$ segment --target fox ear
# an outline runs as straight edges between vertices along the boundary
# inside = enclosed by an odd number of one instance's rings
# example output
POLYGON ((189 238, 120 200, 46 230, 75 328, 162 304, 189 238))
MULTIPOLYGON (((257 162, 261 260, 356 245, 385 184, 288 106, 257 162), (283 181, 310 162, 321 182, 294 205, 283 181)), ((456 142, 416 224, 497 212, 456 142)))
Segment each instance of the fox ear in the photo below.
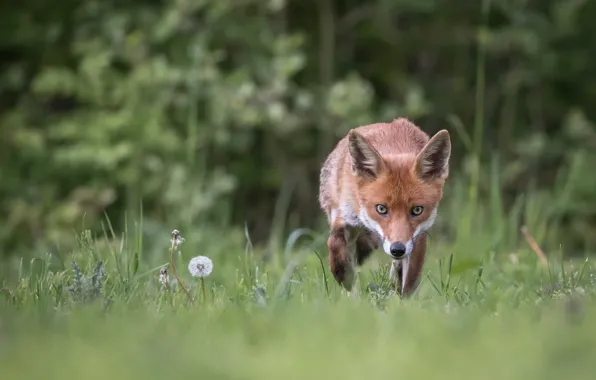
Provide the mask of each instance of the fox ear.
POLYGON ((351 155, 352 170, 353 174, 368 180, 372 180, 378 177, 383 168, 383 162, 382 158, 376 149, 361 135, 354 131, 350 131, 348 135, 350 157, 351 155))
POLYGON ((420 152, 416 159, 414 168, 418 177, 423 181, 430 181, 440 179, 447 179, 449 172, 449 162, 451 150, 450 136, 448 130, 441 130, 434 135, 420 152))

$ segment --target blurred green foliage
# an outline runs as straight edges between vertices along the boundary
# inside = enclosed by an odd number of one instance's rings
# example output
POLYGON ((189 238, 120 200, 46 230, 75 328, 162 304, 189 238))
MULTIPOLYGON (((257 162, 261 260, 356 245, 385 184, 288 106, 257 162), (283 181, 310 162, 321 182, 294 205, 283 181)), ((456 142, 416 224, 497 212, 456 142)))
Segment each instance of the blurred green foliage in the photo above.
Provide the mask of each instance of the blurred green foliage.
POLYGON ((0 111, 0 255, 16 255, 26 249, 72 244, 73 229, 88 228, 101 235, 101 220, 108 216, 115 230, 128 229, 126 215, 142 216, 146 235, 181 227, 188 231, 229 231, 232 225, 241 240, 245 221, 255 244, 291 228, 315 225, 320 216, 317 199, 319 165, 338 139, 355 126, 405 115, 431 133, 448 127, 453 139, 453 185, 446 196, 455 199, 442 221, 446 229, 460 206, 476 199, 488 204, 491 188, 499 187, 499 203, 492 197, 493 213, 508 210, 525 194, 526 210, 534 208, 546 212, 537 217, 550 226, 539 234, 544 237, 553 233, 569 252, 591 250, 596 243, 596 178, 591 175, 596 168, 596 110, 596 68, 589 57, 596 53, 595 31, 596 2, 581 0, 500 0, 469 2, 434 0, 309 1, 287 0, 216 0, 124 1, 64 0, 57 2, 28 1, 24 4, 5 2, 0 6, 0 111))

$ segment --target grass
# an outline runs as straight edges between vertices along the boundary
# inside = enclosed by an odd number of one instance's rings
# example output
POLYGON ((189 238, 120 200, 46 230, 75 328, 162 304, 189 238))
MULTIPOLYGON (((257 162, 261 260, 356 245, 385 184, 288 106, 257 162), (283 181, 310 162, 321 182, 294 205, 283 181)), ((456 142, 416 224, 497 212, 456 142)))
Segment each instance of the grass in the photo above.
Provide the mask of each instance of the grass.
MULTIPOLYGON (((477 43, 475 113, 472 137, 459 119, 452 117, 452 138, 462 140, 471 158, 470 183, 449 181, 449 201, 442 204, 440 220, 433 233, 423 280, 415 296, 405 301, 393 294, 387 281, 388 263, 383 253, 378 253, 359 271, 359 299, 348 297, 329 275, 323 234, 308 230, 296 230, 286 238, 285 245, 281 243, 293 182, 287 182, 275 208, 275 227, 265 254, 253 250, 249 234, 242 230, 246 250, 230 232, 213 230, 183 231, 191 225, 187 220, 178 227, 187 240, 173 256, 176 267, 194 302, 190 302, 186 292, 177 284, 170 266, 169 230, 156 237, 156 229, 139 223, 119 236, 107 222, 103 235, 94 238, 87 230, 77 237, 75 249, 2 264, 0 282, 0 379, 186 379, 425 379, 590 379, 596 371, 596 327, 590 323, 596 316, 596 272, 588 260, 550 255, 547 268, 534 254, 519 232, 524 224, 539 242, 557 246, 556 214, 570 195, 566 179, 549 194, 520 194, 506 213, 499 192, 501 175, 495 154, 488 171, 480 168, 484 127, 485 55, 483 44, 477 43), (206 293, 187 272, 187 261, 198 253, 213 258, 214 271, 205 281, 206 293), (170 269, 170 290, 163 289, 157 277, 163 265, 170 269)), ((197 156, 196 105, 188 114, 187 160, 194 173, 206 173, 206 159, 197 156)), ((483 0, 481 25, 477 34, 481 42, 491 2, 483 0)), ((136 188, 128 196, 128 204, 136 204, 136 188)))
MULTIPOLYGON (((99 237, 85 230, 75 240, 74 249, 57 249, 55 253, 4 263, 0 269, 0 379, 157 379, 170 378, 239 379, 432 379, 591 379, 596 369, 596 327, 589 323, 596 315, 596 272, 587 258, 564 259, 564 249, 547 250, 547 266, 536 256, 520 231, 523 225, 543 247, 558 247, 558 211, 568 194, 565 185, 549 192, 522 194, 507 207, 500 195, 500 171, 496 159, 488 171, 474 175, 470 185, 451 179, 430 242, 422 283, 413 298, 403 300, 393 293, 388 281, 389 264, 387 256, 377 251, 358 274, 359 298, 349 297, 336 283, 328 270, 325 230, 297 229, 282 239, 284 228, 276 228, 264 250, 254 249, 247 229, 220 230, 207 224, 188 232, 180 228, 185 240, 179 251, 171 252, 170 231, 139 222, 118 234, 108 221, 99 237), (188 261, 199 254, 213 259, 213 273, 205 279, 206 293, 187 270, 188 261), (158 279, 161 267, 169 269, 169 289, 163 288, 158 279), (170 259, 193 301, 175 280, 170 259)), ((275 218, 281 224, 289 195, 281 194, 275 218)))
POLYGON ((116 240, 113 234, 109 246, 85 232, 77 240, 77 250, 57 258, 49 255, 19 264, 5 281, 0 301, 0 379, 150 379, 173 378, 235 379, 336 379, 386 378, 509 379, 590 378, 596 369, 596 327, 589 323, 596 315, 593 299, 596 292, 596 273, 588 260, 563 261, 552 258, 546 269, 528 247, 502 254, 474 252, 483 233, 477 233, 466 242, 451 243, 434 238, 423 281, 416 296, 404 301, 392 293, 387 279, 389 262, 378 252, 359 273, 359 299, 348 297, 329 275, 322 236, 309 231, 313 244, 292 245, 300 239, 294 233, 279 260, 283 265, 267 264, 250 247, 239 254, 219 254, 213 258, 214 272, 205 279, 206 297, 200 292, 199 282, 190 276, 186 267, 195 250, 187 241, 175 255, 177 271, 195 300, 193 305, 171 275, 171 292, 161 288, 158 269, 170 261, 167 232, 154 256, 138 255, 141 242, 136 235, 116 240), (470 246, 453 254, 453 247, 470 246))
MULTIPOLYGON (((324 234, 306 229, 295 230, 281 244, 292 183, 281 191, 274 218, 276 227, 264 252, 254 251, 248 231, 219 231, 206 226, 187 235, 180 251, 169 252, 169 232, 137 224, 119 237, 108 222, 101 237, 92 237, 88 231, 82 233, 74 250, 4 264, 0 295, 0 379, 184 379, 406 379, 591 379, 596 371, 596 327, 588 322, 596 318, 596 272, 588 260, 550 256, 546 268, 519 233, 524 225, 542 245, 557 246, 557 215, 562 202, 569 197, 567 185, 545 193, 520 194, 505 213, 500 193, 500 171, 496 157, 487 172, 479 169, 484 113, 484 50, 479 48, 477 68, 478 85, 474 137, 468 136, 457 118, 450 121, 474 160, 469 184, 451 179, 437 224, 433 229, 423 280, 415 296, 404 301, 393 293, 388 282, 388 257, 378 252, 360 270, 358 281, 359 298, 349 297, 336 283, 328 271, 324 234), (206 293, 187 272, 188 259, 199 254, 209 256, 214 262, 213 273, 205 279, 206 293), (171 281, 165 290, 158 280, 161 267, 168 267, 171 281), (187 292, 179 286, 168 262, 173 261, 187 292)), ((189 139, 189 152, 195 151, 196 136, 189 139)), ((484 0, 483 13, 488 13, 489 1, 484 0)))

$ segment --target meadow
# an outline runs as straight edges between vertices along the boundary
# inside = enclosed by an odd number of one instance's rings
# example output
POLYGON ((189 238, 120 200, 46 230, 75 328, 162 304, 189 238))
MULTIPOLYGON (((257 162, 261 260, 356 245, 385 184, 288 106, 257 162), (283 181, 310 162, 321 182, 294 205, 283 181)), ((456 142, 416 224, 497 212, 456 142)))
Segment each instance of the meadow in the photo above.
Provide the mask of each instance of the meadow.
MULTIPOLYGON (((295 230, 273 256, 269 257, 251 246, 248 233, 245 246, 233 251, 195 251, 190 233, 176 250, 166 230, 156 246, 143 248, 141 223, 120 236, 107 229, 103 239, 96 238, 87 230, 74 237, 77 246, 71 252, 15 261, 13 275, 4 281, 0 309, 0 379, 158 379, 163 378, 256 379, 306 378, 319 379, 403 378, 412 379, 530 379, 591 378, 596 368, 596 327, 590 322, 595 316, 596 272, 587 258, 566 259, 556 254, 549 255, 545 264, 526 241, 520 238, 518 249, 497 253, 485 243, 495 231, 478 222, 470 234, 447 240, 440 232, 431 236, 430 254, 420 288, 411 299, 402 299, 392 291, 388 281, 388 259, 379 251, 358 272, 358 295, 349 295, 334 282, 329 272, 324 241, 326 231, 295 230), (212 258, 213 270, 205 279, 205 296, 187 268, 190 258, 201 254, 212 258), (171 253, 177 273, 192 299, 180 288, 169 263, 171 253), (170 279, 160 280, 160 271, 164 266, 170 279), (156 252, 149 258, 142 253, 156 252)), ((451 223, 449 210, 458 204, 448 199, 439 224, 451 223)))
POLYGON ((593 264, 596 242, 596 156, 595 69, 589 57, 596 54, 593 23, 596 2, 483 0, 479 2, 356 0, 347 2, 282 0, 108 1, 8 2, 0 13, 2 66, 0 76, 0 380, 33 380, 290 379, 593 379, 596 368, 596 269, 593 264), (327 228, 317 202, 319 167, 337 140, 355 126, 407 116, 430 134, 448 128, 453 144, 452 167, 436 223, 432 229, 422 283, 412 298, 402 299, 388 286, 389 259, 377 251, 358 272, 357 296, 346 294, 330 275, 326 248, 327 228), (214 267, 202 282, 187 270, 190 259, 208 256, 214 267), (170 241, 174 228, 185 239, 175 250, 170 241))

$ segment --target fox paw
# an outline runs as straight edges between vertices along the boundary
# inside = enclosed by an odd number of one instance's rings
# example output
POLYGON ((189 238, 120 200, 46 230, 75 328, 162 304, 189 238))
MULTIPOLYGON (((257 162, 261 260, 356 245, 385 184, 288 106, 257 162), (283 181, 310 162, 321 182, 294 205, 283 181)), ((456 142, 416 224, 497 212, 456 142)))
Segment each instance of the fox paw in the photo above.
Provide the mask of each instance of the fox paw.
POLYGON ((354 270, 350 262, 342 261, 344 262, 332 262, 330 266, 332 274, 337 282, 348 291, 352 290, 354 284, 355 276, 354 270))

